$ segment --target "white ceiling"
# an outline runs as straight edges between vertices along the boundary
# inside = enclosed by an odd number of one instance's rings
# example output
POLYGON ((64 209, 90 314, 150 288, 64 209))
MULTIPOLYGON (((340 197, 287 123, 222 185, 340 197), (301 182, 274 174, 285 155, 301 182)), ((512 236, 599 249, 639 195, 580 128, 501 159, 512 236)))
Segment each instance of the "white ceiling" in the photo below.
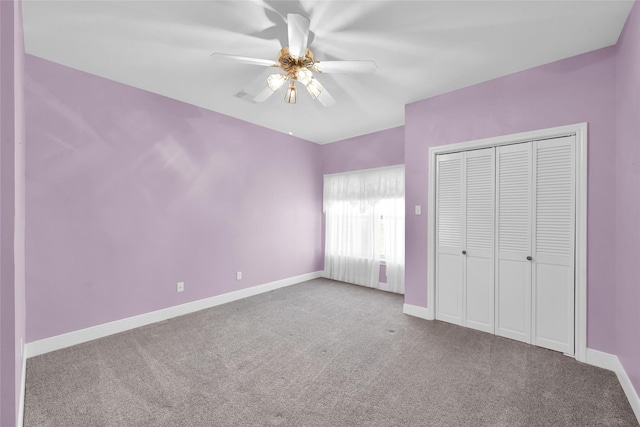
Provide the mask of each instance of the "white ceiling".
POLYGON ((45 59, 224 114, 321 144, 403 125, 405 104, 543 64, 615 44, 632 6, 633 1, 260 1, 25 1, 23 7, 26 52, 45 59), (264 103, 252 104, 232 96, 273 69, 235 63, 224 58, 209 56, 214 52, 277 60, 279 49, 286 44, 287 26, 285 19, 287 13, 300 13, 311 20, 310 46, 317 60, 374 60, 379 67, 373 75, 324 74, 317 77, 338 102, 327 109, 301 91, 297 105, 284 103, 284 91, 275 94, 264 103))

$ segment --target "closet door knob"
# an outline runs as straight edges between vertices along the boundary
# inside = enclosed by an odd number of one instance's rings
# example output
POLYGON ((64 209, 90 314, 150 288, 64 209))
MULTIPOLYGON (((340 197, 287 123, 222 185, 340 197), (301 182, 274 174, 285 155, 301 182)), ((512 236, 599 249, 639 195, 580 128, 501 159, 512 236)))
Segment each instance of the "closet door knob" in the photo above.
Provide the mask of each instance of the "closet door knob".
POLYGON ((464 255, 466 255, 467 251, 466 253, 466 250, 463 250, 462 253, 464 255))
POLYGON ((531 256, 527 256, 526 260, 527 259, 529 261, 533 260, 532 259, 532 257, 531 256))

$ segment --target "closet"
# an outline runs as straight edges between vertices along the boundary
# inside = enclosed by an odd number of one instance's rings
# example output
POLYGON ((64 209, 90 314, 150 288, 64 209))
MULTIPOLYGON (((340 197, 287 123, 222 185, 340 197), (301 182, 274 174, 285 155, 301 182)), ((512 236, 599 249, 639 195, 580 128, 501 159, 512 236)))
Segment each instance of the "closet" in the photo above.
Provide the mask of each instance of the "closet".
POLYGON ((574 354, 574 305, 575 199, 575 135, 438 155, 436 155, 435 209, 436 239, 436 318, 441 320, 570 354, 574 354))

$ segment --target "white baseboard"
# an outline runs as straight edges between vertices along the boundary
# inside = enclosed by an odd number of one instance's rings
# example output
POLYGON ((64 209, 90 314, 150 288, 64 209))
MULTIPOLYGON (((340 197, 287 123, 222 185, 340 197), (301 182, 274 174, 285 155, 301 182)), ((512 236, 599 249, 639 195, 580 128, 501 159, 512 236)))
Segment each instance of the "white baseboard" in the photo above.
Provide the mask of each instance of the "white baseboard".
POLYGON ((631 381, 623 367, 618 360, 619 366, 619 370, 616 371, 617 376, 625 393, 634 412, 639 423, 640 423, 640 398, 637 391, 635 390, 631 381))
POLYGON ((274 290, 306 281, 321 277, 322 271, 309 273, 280 280, 208 298, 115 321, 76 331, 32 342, 25 344, 25 357, 32 357, 100 338, 139 327, 209 308, 274 290))
POLYGON ((332 278, 324 271, 321 272, 321 277, 331 280, 335 280, 354 285, 359 286, 365 287, 373 289, 376 289, 387 292, 400 294, 404 295, 404 291, 398 292, 392 290, 388 283, 384 282, 378 282, 377 286, 371 286, 359 284, 351 282, 348 282, 337 279, 332 278))
POLYGON ((611 354, 588 348, 587 347, 586 355, 586 359, 585 363, 608 370, 616 372, 618 370, 620 363, 616 355, 611 354))
POLYGON ((428 320, 434 320, 434 317, 430 309, 426 308, 407 304, 403 304, 403 313, 409 315, 420 318, 428 320))
POLYGON ((21 381, 19 402, 18 413, 17 427, 23 427, 24 411, 25 396, 26 382, 26 365, 27 360, 26 351, 23 351, 22 360, 22 371, 21 375, 22 375, 21 381))
POLYGON ((404 295, 404 291, 400 292, 397 292, 392 289, 391 286, 387 285, 389 284, 384 282, 379 282, 377 290, 378 289, 387 292, 400 294, 404 295))
POLYGON ((615 372, 620 383, 639 423, 640 423, 640 398, 618 357, 611 354, 587 348, 586 357, 586 363, 615 372))

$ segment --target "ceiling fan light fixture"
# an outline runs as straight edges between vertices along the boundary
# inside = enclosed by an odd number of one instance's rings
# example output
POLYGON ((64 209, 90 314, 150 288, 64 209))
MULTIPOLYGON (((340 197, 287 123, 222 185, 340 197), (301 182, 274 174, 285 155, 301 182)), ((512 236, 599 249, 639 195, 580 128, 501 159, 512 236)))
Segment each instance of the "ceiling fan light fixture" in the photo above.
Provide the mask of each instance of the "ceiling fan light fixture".
POLYGON ((290 104, 293 104, 297 103, 297 91, 294 82, 292 81, 290 85, 285 94, 285 101, 290 104))
POLYGON ((243 63, 268 67, 280 68, 277 72, 268 76, 266 88, 264 84, 264 75, 259 78, 260 86, 238 92, 235 96, 253 103, 262 102, 266 100, 287 83, 289 83, 285 95, 285 102, 292 104, 297 103, 296 81, 305 86, 311 97, 319 102, 322 106, 327 107, 335 104, 336 102, 327 89, 314 78, 314 73, 367 73, 375 71, 376 65, 374 61, 357 60, 353 61, 343 61, 339 60, 316 62, 312 50, 308 47, 310 22, 308 18, 293 12, 286 15, 288 38, 288 45, 281 48, 277 61, 217 53, 211 56, 224 57, 243 63))
POLYGON ((312 73, 309 69, 305 68, 301 68, 297 70, 296 75, 297 80, 299 81, 306 86, 311 81, 313 77, 312 73))
POLYGON ((313 99, 317 98, 324 89, 324 87, 320 84, 318 80, 312 77, 306 87, 309 93, 313 99))
POLYGON ((267 83, 270 89, 275 92, 277 90, 288 80, 288 76, 284 74, 279 73, 277 74, 272 74, 267 77, 267 83))

